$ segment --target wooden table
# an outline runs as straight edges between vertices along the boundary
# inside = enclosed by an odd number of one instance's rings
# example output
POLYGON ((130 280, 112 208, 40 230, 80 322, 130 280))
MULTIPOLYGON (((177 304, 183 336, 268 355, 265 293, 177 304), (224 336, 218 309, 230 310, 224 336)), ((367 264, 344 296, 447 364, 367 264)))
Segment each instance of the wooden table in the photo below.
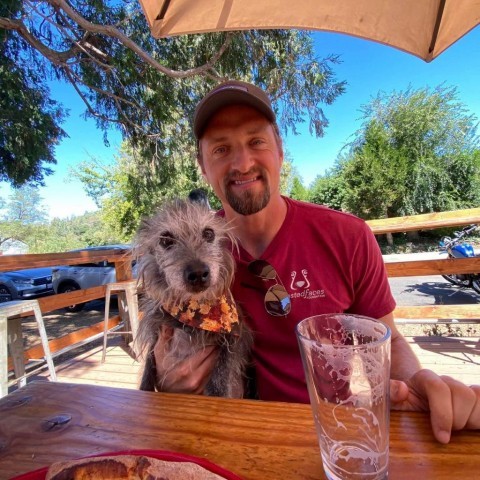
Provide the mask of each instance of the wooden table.
MULTIPOLYGON (((4 479, 48 465, 55 461, 112 451, 131 449, 159 449, 185 453, 205 458, 235 473, 246 480, 319 480, 324 478, 313 420, 309 405, 212 398, 199 396, 154 393, 98 386, 45 382, 34 382, 0 400, 0 479, 4 479)), ((460 477, 465 480, 480 479, 480 432, 453 433, 451 444, 445 446, 436 442, 431 433, 428 415, 419 413, 392 412, 390 442, 390 479, 450 479, 460 477)))

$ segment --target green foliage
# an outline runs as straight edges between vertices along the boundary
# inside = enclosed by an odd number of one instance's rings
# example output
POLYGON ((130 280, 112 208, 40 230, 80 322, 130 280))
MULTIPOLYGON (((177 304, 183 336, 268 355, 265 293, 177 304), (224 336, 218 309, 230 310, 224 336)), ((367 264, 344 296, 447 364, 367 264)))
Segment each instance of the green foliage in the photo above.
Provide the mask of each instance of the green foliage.
POLYGON ((318 204, 324 205, 337 210, 342 210, 345 193, 343 180, 341 175, 335 170, 327 171, 325 175, 319 175, 314 181, 309 190, 308 201, 318 204))
POLYGON ((38 253, 59 252, 91 246, 120 243, 120 238, 104 223, 100 212, 88 213, 84 215, 67 219, 54 219, 49 222, 46 208, 37 189, 30 186, 25 186, 13 191, 8 200, 0 199, 0 246, 8 241, 21 241, 28 246, 28 253, 38 253))
POLYGON ((26 186, 14 190, 6 203, 3 198, 0 205, 1 209, 0 220, 0 245, 8 241, 21 241, 28 244, 29 239, 37 227, 45 223, 47 216, 46 209, 42 204, 42 199, 37 189, 30 186, 26 186))
POLYGON ((214 197, 212 192, 203 181, 194 156, 194 152, 190 150, 190 155, 183 156, 172 153, 172 158, 168 165, 164 166, 163 172, 157 172, 155 163, 148 164, 142 156, 145 152, 124 143, 113 164, 104 166, 92 160, 81 164, 73 171, 73 175, 82 182, 87 192, 102 210, 102 217, 104 221, 119 237, 123 241, 130 241, 137 228, 141 218, 149 215, 154 211, 155 207, 167 199, 179 196, 185 198, 192 189, 202 187, 207 189, 212 207, 216 206, 219 202, 214 197))
POLYGON ((480 200, 478 151, 479 139, 476 133, 477 124, 475 115, 468 115, 464 106, 458 102, 456 89, 439 86, 432 91, 428 88, 389 94, 381 93, 363 108, 364 123, 351 147, 349 154, 339 161, 338 170, 343 183, 344 194, 342 207, 364 218, 375 218, 410 215, 478 206, 480 200))
POLYGON ((304 186, 302 182, 301 177, 297 176, 294 176, 292 182, 292 187, 290 191, 290 197, 297 200, 306 201, 308 200, 309 194, 308 189, 304 186))
MULTIPOLYGON (((49 91, 45 81, 45 73, 41 63, 36 55, 30 55, 27 44, 11 32, 0 30, 0 181, 9 181, 13 187, 18 187, 28 182, 32 185, 44 185, 44 177, 54 172, 48 165, 55 164, 54 148, 66 134, 60 126, 64 116, 64 112, 57 102, 49 97, 49 91)), ((2 3, 0 7, 0 16, 9 15, 17 17, 23 14, 23 2, 10 0, 2 3)))
MULTIPOLYGON (((137 188, 141 199, 147 203, 170 185, 170 177, 179 171, 178 162, 187 170, 186 177, 192 181, 194 143, 191 127, 192 112, 200 98, 219 81, 230 78, 250 80, 267 89, 274 100, 274 108, 280 113, 280 126, 284 132, 295 131, 295 126, 308 118, 310 131, 320 136, 328 124, 321 105, 330 104, 344 91, 344 82, 337 82, 332 69, 340 60, 334 55, 319 59, 314 55, 313 42, 309 33, 295 30, 265 30, 181 36, 157 40, 152 37, 138 2, 119 2, 115 0, 70 3, 75 12, 94 24, 95 28, 80 24, 62 5, 54 7, 48 0, 27 3, 11 0, 0 11, 0 31, 7 39, 5 57, 18 71, 18 75, 31 79, 34 70, 39 72, 35 82, 38 103, 59 121, 62 113, 50 99, 44 78, 50 76, 73 83, 87 107, 86 116, 93 117, 105 133, 113 125, 118 126, 125 138, 139 154, 135 158, 140 179, 128 179, 130 191, 137 188), (31 38, 37 42, 34 47, 31 38)), ((54 137, 59 140, 63 132, 57 131, 56 136, 43 134, 37 139, 36 148, 51 146, 54 137)), ((122 213, 123 217, 135 216, 143 206, 135 197, 122 213)), ((9 116, 22 99, 12 96, 6 111, 9 116)), ((91 176, 89 187, 93 196, 98 187, 91 176)), ((34 166, 39 160, 28 150, 28 159, 34 166)), ((129 232, 128 222, 122 219, 123 231, 129 232)))
POLYGON ((61 219, 55 218, 48 224, 34 230, 28 239, 29 253, 37 253, 60 252, 67 251, 88 246, 95 246, 121 243, 121 239, 104 224, 101 213, 99 211, 65 219, 61 219))

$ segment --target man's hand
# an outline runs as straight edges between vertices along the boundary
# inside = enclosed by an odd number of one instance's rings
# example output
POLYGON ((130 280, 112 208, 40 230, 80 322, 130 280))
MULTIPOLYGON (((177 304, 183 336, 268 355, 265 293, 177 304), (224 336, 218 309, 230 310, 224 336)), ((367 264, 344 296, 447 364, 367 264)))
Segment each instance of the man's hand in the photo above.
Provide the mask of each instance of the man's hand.
POLYGON ((185 344, 183 331, 167 327, 161 328, 157 342, 154 347, 154 352, 157 374, 157 385, 160 390, 166 392, 182 393, 203 394, 218 356, 218 350, 212 345, 205 347, 190 355, 191 345, 185 344))
POLYGON ((445 444, 449 442, 452 430, 471 429, 480 429, 480 386, 469 387, 462 383, 447 376, 440 376, 429 370, 424 369, 417 372, 406 382, 395 380, 390 380, 390 390, 391 408, 395 410, 416 411, 430 411, 431 424, 435 438, 440 442, 445 444))

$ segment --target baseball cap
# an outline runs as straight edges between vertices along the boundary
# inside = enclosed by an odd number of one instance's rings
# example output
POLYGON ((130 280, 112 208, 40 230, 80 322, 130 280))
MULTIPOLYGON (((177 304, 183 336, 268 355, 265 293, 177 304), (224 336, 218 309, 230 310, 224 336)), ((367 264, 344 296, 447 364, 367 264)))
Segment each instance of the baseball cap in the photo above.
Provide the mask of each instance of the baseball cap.
POLYGON ((271 102, 266 92, 254 85, 246 82, 231 80, 223 83, 215 87, 200 101, 196 108, 194 115, 194 126, 193 126, 195 137, 199 140, 210 119, 219 109, 229 105, 238 104, 243 104, 248 105, 254 108, 264 115, 270 122, 276 122, 275 114, 272 108, 271 102))

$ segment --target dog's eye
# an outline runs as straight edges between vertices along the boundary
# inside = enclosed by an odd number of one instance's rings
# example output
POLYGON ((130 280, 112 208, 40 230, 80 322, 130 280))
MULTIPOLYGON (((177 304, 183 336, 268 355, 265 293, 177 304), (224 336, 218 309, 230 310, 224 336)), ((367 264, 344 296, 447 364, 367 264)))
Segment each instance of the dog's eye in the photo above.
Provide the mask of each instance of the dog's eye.
POLYGON ((215 232, 210 228, 205 228, 202 233, 202 236, 205 241, 209 243, 211 243, 214 241, 215 237, 215 232))
POLYGON ((159 244, 165 249, 168 249, 172 247, 175 243, 175 237, 169 232, 163 232, 159 240, 159 244))

